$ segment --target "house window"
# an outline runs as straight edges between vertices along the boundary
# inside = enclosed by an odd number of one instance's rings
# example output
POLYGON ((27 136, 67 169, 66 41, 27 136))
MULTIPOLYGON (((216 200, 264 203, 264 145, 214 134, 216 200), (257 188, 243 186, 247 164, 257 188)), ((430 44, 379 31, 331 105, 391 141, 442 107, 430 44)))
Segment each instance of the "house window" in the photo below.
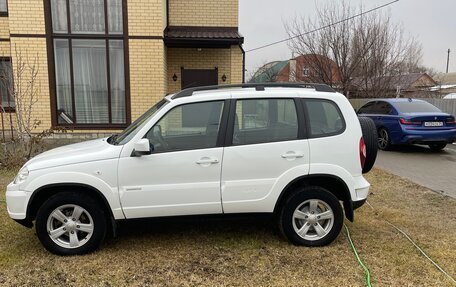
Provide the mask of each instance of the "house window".
POLYGON ((308 67, 304 67, 303 70, 303 76, 307 76, 305 77, 309 76, 309 68, 308 67))
POLYGON ((7 111, 6 112, 14 110, 15 106, 14 100, 11 96, 11 90, 13 81, 12 80, 12 71, 11 60, 8 58, 2 58, 0 61, 0 97, 1 101, 0 104, 1 112, 7 111))
POLYGON ((8 13, 7 0, 0 0, 0 16, 7 16, 8 13))
POLYGON ((127 124, 126 109, 126 100, 123 27, 122 0, 51 0, 51 10, 55 70, 57 123, 63 125, 109 125, 116 124, 123 125, 127 124))

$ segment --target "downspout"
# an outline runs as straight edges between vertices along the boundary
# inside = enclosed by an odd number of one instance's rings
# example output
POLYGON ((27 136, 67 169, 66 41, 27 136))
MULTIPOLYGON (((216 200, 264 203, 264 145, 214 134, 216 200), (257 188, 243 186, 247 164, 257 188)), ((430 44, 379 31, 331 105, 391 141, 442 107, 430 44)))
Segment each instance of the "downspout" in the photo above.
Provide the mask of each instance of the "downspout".
POLYGON ((170 27, 169 26, 169 0, 166 0, 166 28, 170 27))
POLYGON ((239 45, 239 46, 242 52, 243 56, 242 72, 242 83, 245 83, 245 51, 242 46, 242 44, 239 45))

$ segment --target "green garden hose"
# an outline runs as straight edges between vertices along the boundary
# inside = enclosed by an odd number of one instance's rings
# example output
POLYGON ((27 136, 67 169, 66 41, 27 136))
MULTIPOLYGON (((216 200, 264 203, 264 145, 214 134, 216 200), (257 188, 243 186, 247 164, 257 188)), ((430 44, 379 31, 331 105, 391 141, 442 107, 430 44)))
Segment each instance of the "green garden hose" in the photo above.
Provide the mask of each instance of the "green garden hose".
POLYGON ((364 270, 366 281, 368 287, 372 287, 372 285, 370 279, 370 274, 369 270, 365 265, 359 256, 358 252, 357 251, 351 238, 350 233, 348 227, 344 224, 345 229, 347 234, 347 237, 351 246, 352 249, 359 263, 362 267, 364 270))

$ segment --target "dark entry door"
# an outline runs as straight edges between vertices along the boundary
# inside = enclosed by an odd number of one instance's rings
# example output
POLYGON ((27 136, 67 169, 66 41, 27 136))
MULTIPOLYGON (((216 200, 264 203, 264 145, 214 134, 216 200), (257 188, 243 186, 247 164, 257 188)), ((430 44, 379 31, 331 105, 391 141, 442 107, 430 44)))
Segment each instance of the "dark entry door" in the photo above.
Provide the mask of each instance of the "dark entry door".
POLYGON ((181 87, 182 89, 200 86, 217 85, 218 83, 218 70, 216 69, 206 70, 208 69, 183 69, 181 77, 181 87))

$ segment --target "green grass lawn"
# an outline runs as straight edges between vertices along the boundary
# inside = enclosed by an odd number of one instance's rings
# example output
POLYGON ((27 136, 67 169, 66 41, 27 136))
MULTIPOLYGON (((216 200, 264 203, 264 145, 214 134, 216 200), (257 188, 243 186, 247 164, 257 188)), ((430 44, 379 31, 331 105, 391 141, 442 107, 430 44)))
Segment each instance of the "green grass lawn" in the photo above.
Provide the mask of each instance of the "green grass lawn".
MULTIPOLYGON (((89 255, 73 257, 58 257, 47 252, 38 241, 33 229, 23 227, 8 218, 5 202, 0 202, 0 286, 214 286, 365 286, 364 274, 349 245, 344 232, 330 246, 319 248, 305 248, 291 245, 278 234, 271 220, 257 217, 225 220, 210 220, 206 219, 161 221, 136 221, 122 224, 118 238, 107 240, 99 251, 89 255)), ((379 170, 375 170, 366 176, 373 186, 369 201, 375 210, 366 205, 356 211, 354 223, 346 222, 360 255, 370 270, 374 286, 455 286, 417 251, 410 242, 381 218, 385 218, 403 229, 438 263, 452 276, 456 277, 456 200, 441 196, 415 184, 379 170)), ((0 188, 4 191, 6 185, 14 176, 14 172, 1 171, 0 176, 0 188)), ((0 200, 4 201, 4 192, 1 192, 0 200)))

